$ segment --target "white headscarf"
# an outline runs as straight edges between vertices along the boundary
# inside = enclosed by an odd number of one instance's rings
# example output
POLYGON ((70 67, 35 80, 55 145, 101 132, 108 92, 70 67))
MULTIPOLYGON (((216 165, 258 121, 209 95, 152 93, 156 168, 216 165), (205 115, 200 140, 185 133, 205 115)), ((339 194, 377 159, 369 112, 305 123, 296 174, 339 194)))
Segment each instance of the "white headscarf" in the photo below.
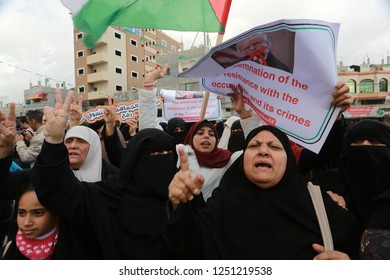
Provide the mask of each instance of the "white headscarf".
POLYGON ((85 161, 79 169, 80 170, 73 170, 74 174, 80 181, 91 182, 96 182, 101 181, 102 163, 102 152, 101 143, 98 134, 93 130, 85 126, 72 126, 67 132, 65 136, 65 140, 69 138, 78 138, 82 139, 90 144, 90 147, 85 161))
POLYGON ((220 148, 227 149, 231 132, 231 127, 234 122, 235 121, 240 119, 239 117, 235 116, 231 116, 226 120, 224 125, 225 125, 223 132, 218 144, 218 148, 220 148))

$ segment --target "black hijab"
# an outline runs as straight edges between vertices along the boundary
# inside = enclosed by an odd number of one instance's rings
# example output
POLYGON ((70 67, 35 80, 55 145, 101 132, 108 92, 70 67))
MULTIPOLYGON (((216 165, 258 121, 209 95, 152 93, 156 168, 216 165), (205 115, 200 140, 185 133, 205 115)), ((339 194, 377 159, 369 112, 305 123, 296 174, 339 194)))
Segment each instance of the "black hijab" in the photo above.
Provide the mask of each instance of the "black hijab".
POLYGON ((245 145, 245 138, 243 130, 241 126, 241 121, 239 120, 235 120, 231 126, 231 133, 229 139, 228 146, 228 150, 233 153, 237 151, 240 151, 244 149, 245 145))
POLYGON ((151 194, 151 193, 167 199, 167 190, 165 188, 170 182, 176 171, 176 164, 177 158, 174 139, 166 133, 158 129, 150 128, 140 130, 129 142, 121 162, 121 175, 123 179, 123 186, 127 189, 138 195, 151 194), (168 151, 170 152, 160 155, 150 155, 154 152, 168 151))
POLYGON ((129 142, 121 163, 122 187, 125 193, 118 212, 119 226, 117 233, 117 237, 122 252, 128 259, 161 259, 167 257, 166 245, 164 239, 164 233, 168 223, 166 212, 166 206, 168 199, 168 187, 176 171, 176 166, 177 158, 175 150, 175 142, 173 138, 166 133, 158 129, 151 128, 144 129, 137 133, 129 142), (162 151, 169 152, 164 154, 154 155, 150 154, 162 151))
MULTIPOLYGON (((312 248, 313 243, 323 244, 318 222, 304 178, 297 173, 296 162, 287 137, 283 132, 272 126, 262 126, 253 130, 246 139, 246 147, 251 139, 263 130, 269 131, 277 137, 282 144, 287 155, 286 170, 281 180, 273 187, 266 189, 260 188, 248 180, 244 172, 243 160, 244 154, 239 157, 227 171, 221 181, 220 187, 216 188, 212 196, 207 202, 207 209, 198 210, 201 217, 200 224, 203 240, 203 254, 206 259, 312 259, 317 254, 312 248)), ((336 249, 351 254, 357 254, 359 235, 354 217, 334 203, 327 194, 323 193, 324 202, 326 207, 336 249)))
POLYGON ((390 230, 390 207, 385 206, 390 204, 390 127, 380 122, 372 120, 364 120, 355 124, 348 132, 346 136, 346 149, 341 160, 341 170, 343 178, 347 185, 350 195, 351 204, 349 208, 357 217, 362 225, 370 227, 385 229, 390 230), (355 140, 369 140, 384 144, 386 146, 349 146, 355 140))
POLYGON ((176 144, 183 144, 188 131, 187 128, 185 121, 182 118, 178 117, 174 117, 174 118, 169 119, 166 129, 165 129, 168 134, 175 138, 176 142, 176 144), (178 126, 181 130, 182 131, 175 131, 175 130, 178 126))

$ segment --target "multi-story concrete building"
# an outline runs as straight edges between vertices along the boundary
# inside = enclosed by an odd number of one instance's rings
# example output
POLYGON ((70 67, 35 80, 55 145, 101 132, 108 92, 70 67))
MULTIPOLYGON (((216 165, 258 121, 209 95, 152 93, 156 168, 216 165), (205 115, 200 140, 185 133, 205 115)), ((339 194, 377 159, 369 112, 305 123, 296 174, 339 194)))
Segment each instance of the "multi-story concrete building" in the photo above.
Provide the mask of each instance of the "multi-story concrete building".
POLYGON ((169 53, 175 53, 180 50, 180 43, 159 30, 153 29, 125 28, 126 27, 109 27, 93 48, 89 49, 84 46, 82 42, 85 34, 75 29, 74 34, 75 87, 75 92, 83 97, 84 100, 96 100, 105 98, 134 90, 142 87, 145 73, 155 68, 157 56, 169 53))
POLYGON ((387 122, 387 119, 390 114, 389 86, 390 74, 390 56, 388 56, 386 61, 382 59, 381 64, 371 64, 369 58, 360 65, 344 66, 341 62, 338 67, 339 72, 338 74, 339 80, 346 82, 350 88, 350 92, 353 93, 355 101, 351 109, 359 112, 366 112, 367 116, 362 113, 360 118, 356 117, 356 120, 365 117, 381 118, 387 122))
MULTIPOLYGON (((35 86, 30 82, 29 88, 24 91, 24 104, 16 104, 16 116, 25 116, 28 111, 33 110, 43 110, 44 106, 55 107, 55 88, 60 88, 62 97, 64 101, 69 90, 59 85, 61 84, 56 84, 56 87, 53 87, 48 84, 42 84, 39 80, 35 86)), ((7 115, 9 110, 8 103, 6 108, 0 108, 7 115)))

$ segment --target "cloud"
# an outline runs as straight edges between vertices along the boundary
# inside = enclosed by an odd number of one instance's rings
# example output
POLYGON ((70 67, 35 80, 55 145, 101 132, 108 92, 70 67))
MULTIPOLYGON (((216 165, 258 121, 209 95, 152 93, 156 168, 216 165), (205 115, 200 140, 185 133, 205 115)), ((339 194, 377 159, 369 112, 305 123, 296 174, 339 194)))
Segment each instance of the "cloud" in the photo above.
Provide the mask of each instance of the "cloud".
POLYGON ((35 86, 38 81, 44 82, 44 78, 40 75, 51 77, 58 80, 66 80, 66 82, 74 84, 73 39, 73 27, 71 18, 66 8, 62 5, 60 1, 44 0, 37 5, 37 1, 28 1, 14 0, 3 8, 2 6, 0 21, 0 35, 2 39, 2 43, 0 47, 0 67, 1 78, 0 87, 0 95, 8 95, 10 100, 23 101, 24 97, 24 90, 29 88, 29 83, 32 82, 35 86))

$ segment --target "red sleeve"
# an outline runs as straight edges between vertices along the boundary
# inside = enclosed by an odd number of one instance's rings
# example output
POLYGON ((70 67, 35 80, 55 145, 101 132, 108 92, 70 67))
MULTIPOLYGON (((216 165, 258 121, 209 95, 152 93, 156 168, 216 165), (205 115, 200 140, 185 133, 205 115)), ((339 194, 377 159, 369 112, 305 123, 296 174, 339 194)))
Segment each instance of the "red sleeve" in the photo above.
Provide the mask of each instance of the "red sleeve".
POLYGON ((294 142, 290 141, 290 146, 296 159, 296 163, 298 164, 303 148, 299 146, 294 142))

